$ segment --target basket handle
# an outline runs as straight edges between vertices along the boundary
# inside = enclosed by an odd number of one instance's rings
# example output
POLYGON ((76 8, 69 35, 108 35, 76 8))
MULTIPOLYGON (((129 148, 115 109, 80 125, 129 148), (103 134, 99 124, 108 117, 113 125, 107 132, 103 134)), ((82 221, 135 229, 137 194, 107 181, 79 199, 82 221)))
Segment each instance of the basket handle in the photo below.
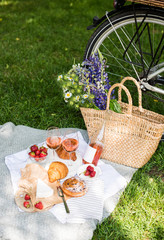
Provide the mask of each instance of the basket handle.
POLYGON ((120 90, 120 88, 122 89, 126 92, 128 99, 129 105, 128 110, 128 114, 131 115, 132 115, 132 98, 129 91, 124 85, 120 83, 115 83, 117 84, 112 85, 109 90, 107 97, 107 103, 106 110, 110 109, 109 108, 110 103, 110 99, 111 93, 114 88, 119 87, 120 90))
MULTIPOLYGON (((137 80, 132 77, 125 77, 121 82, 122 85, 123 83, 124 85, 125 81, 129 80, 134 82, 137 87, 138 93, 138 104, 140 112, 143 112, 144 111, 142 107, 142 94, 139 83, 138 84, 137 80)), ((119 87, 118 96, 120 98, 118 98, 121 103, 121 93, 122 89, 120 88, 119 87)))

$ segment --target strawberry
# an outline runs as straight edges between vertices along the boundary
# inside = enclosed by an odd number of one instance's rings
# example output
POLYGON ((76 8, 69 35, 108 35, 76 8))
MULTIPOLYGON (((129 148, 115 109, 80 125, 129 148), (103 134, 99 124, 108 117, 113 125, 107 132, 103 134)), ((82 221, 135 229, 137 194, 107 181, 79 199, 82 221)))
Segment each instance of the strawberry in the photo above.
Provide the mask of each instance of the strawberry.
POLYGON ((44 152, 47 153, 47 148, 43 146, 39 148, 39 150, 44 152))
POLYGON ((34 152, 38 150, 38 146, 36 145, 32 145, 30 149, 31 149, 31 152, 34 152))
POLYGON ((43 205, 42 202, 37 202, 35 205, 35 207, 41 210, 43 209, 43 205))
POLYGON ((40 154, 40 150, 36 150, 35 153, 36 156, 39 156, 40 154))
POLYGON ((39 161, 40 160, 40 156, 36 156, 35 159, 35 161, 39 161))
POLYGON ((84 175, 87 176, 91 175, 90 174, 90 171, 86 170, 84 175))
POLYGON ((29 154, 31 157, 35 157, 35 152, 29 152, 29 154))
POLYGON ((47 154, 46 153, 42 151, 39 156, 41 158, 47 156, 47 154))
POLYGON ((31 199, 29 194, 26 194, 24 199, 26 200, 30 200, 31 199))
POLYGON ((90 177, 94 177, 96 175, 96 171, 92 171, 90 174, 90 177))
POLYGON ((47 153, 47 148, 45 147, 41 150, 46 153, 47 153))
POLYGON ((88 171, 93 172, 94 170, 94 168, 93 167, 89 165, 87 168, 88 171))
POLYGON ((30 207, 30 203, 27 201, 26 200, 23 204, 25 208, 29 208, 30 207))

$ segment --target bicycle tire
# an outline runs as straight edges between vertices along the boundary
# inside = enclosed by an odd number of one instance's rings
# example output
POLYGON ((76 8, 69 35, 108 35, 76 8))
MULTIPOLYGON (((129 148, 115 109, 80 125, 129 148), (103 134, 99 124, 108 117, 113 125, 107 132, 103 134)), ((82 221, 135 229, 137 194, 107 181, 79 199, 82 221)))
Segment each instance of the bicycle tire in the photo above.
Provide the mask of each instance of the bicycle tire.
MULTIPOLYGON (((113 25, 116 31, 122 31, 122 27, 125 27, 135 25, 133 6, 129 6, 124 8, 113 16, 110 17, 110 23, 108 19, 103 22, 96 30, 92 35, 87 44, 84 57, 88 59, 91 54, 96 52, 98 48, 107 59, 109 54, 104 53, 104 45, 103 47, 104 42, 111 38, 115 36, 114 42, 116 45, 118 38, 113 29, 113 25)), ((135 12, 138 24, 139 22, 140 24, 143 18, 147 13, 146 23, 150 26, 152 25, 159 28, 159 32, 164 30, 164 11, 159 8, 141 5, 135 5, 135 12)), ((113 65, 109 71, 110 77, 113 70, 113 75, 110 79, 112 84, 121 80, 117 77, 114 78, 114 71, 118 72, 118 66, 113 64, 113 65)), ((151 109, 154 104, 154 100, 153 100, 148 97, 149 99, 144 100, 143 102, 146 108, 151 109)), ((134 74, 127 74, 130 72, 122 72, 119 77, 124 77, 129 75, 137 79, 142 74, 143 70, 141 72, 137 71, 138 77, 134 74)), ((161 106, 160 103, 157 112, 164 114, 163 103, 161 106)), ((129 69, 130 63, 124 62, 122 58, 120 63, 124 64, 126 69, 129 69)), ((110 51, 113 51, 112 55, 115 57, 116 52, 114 48, 110 48, 110 51)), ((155 93, 154 97, 158 99, 160 95, 155 93)), ((136 88, 132 94, 136 96, 136 88)), ((110 68, 110 63, 109 58, 107 62, 110 68)), ((163 57, 159 61, 164 62, 163 57)), ((164 95, 162 95, 162 99, 164 99, 164 95)), ((148 64, 147 68, 150 66, 148 64)), ((138 100, 133 100, 136 102, 138 100)), ((162 88, 163 90, 163 85, 162 88)))

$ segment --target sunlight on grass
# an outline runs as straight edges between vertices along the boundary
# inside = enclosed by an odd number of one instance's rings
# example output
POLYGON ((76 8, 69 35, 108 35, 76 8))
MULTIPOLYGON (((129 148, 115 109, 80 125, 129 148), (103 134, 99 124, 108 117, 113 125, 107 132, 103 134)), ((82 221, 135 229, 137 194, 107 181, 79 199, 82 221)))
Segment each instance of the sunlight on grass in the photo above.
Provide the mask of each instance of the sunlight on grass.
MULTIPOLYGON (((111 1, 106 2, 102 1, 84 0, 85 1, 75 0, 54 0, 41 0, 27 1, 0 1, 0 32, 1 36, 0 53, 0 101, 1 109, 0 113, 1 125, 7 122, 12 122, 17 125, 24 125, 39 129, 47 129, 48 126, 55 126, 64 128, 69 127, 73 127, 85 129, 85 125, 81 113, 67 106, 63 99, 62 90, 57 80, 58 75, 68 72, 75 58, 76 63, 82 62, 86 45, 93 31, 87 31, 86 27, 92 24, 92 19, 94 15, 103 16, 106 10, 110 11, 113 7, 111 1)), ((162 223, 163 207, 162 196, 164 195, 163 176, 164 143, 160 143, 159 147, 153 157, 144 167, 137 171, 132 180, 122 195, 118 204, 111 216, 105 220, 101 225, 98 225, 94 233, 93 240, 140 240, 157 239, 161 240, 164 235, 164 229, 162 223)), ((157 101, 152 100, 153 110, 164 111, 157 101)))
POLYGON ((0 6, 6 6, 12 4, 16 5, 17 4, 20 2, 16 1, 9 1, 3 0, 0 2, 0 6))

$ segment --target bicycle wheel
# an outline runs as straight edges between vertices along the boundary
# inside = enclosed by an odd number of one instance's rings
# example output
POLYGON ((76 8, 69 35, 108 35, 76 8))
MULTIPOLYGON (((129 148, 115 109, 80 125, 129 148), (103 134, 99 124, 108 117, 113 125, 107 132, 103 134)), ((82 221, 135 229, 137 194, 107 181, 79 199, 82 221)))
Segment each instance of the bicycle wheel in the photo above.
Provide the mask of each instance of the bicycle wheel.
MULTIPOLYGON (((140 5, 141 6, 135 5, 135 12, 132 6, 126 7, 113 16, 109 18, 98 27, 91 37, 87 45, 85 53, 85 58, 87 58, 99 49, 105 58, 108 66, 108 74, 111 84, 118 82, 125 76, 131 76, 139 80, 145 77, 149 68, 153 71, 160 65, 164 64, 164 56, 162 55, 163 47, 164 47, 162 42, 159 48, 160 41, 162 41, 162 37, 164 30, 164 14, 162 9, 140 5), (137 34, 135 36, 136 30, 136 22, 138 27, 141 26, 137 34), (151 65, 153 57, 155 57, 153 65, 151 65), (128 46, 131 40, 132 41, 129 47, 128 46), (136 16, 136 21, 135 19, 134 15, 136 16), (156 52, 157 48, 159 52, 156 52)), ((149 92, 155 99, 155 100, 145 94, 143 97, 143 106, 154 111, 164 114, 163 102, 159 103, 159 99, 164 101, 164 95, 158 94, 153 92, 149 92)), ((136 88, 130 87, 130 89, 133 96, 135 105, 137 104, 136 88)), ((152 85, 157 83, 155 78, 149 81, 152 85)), ((163 90, 164 90, 164 85, 160 84, 156 85, 163 90)), ((164 74, 162 73, 159 78, 164 79, 164 74)))

